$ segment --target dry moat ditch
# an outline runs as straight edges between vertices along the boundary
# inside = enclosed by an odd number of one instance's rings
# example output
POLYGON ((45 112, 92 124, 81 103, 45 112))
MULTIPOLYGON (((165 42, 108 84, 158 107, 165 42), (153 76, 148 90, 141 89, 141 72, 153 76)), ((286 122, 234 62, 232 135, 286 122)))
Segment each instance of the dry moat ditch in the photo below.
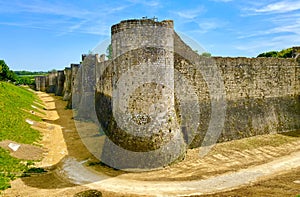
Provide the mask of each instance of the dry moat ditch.
POLYGON ((183 161, 156 171, 133 173, 112 169, 100 163, 86 148, 77 132, 76 127, 86 128, 88 135, 84 136, 88 141, 99 140, 104 141, 103 136, 97 135, 96 125, 88 122, 74 122, 72 110, 65 110, 66 102, 57 97, 39 91, 38 95, 45 105, 45 114, 39 114, 45 121, 33 124, 34 128, 39 130, 44 136, 40 143, 44 149, 43 159, 35 166, 43 168, 48 172, 18 179, 12 182, 12 188, 6 190, 0 195, 8 196, 89 196, 81 192, 90 191, 94 196, 101 195, 106 196, 196 196, 212 194, 218 196, 275 196, 296 196, 300 194, 300 131, 295 131, 283 134, 277 134, 258 136, 245 139, 221 143, 214 146, 210 153, 203 158, 199 158, 199 148, 188 150, 186 157, 183 161))

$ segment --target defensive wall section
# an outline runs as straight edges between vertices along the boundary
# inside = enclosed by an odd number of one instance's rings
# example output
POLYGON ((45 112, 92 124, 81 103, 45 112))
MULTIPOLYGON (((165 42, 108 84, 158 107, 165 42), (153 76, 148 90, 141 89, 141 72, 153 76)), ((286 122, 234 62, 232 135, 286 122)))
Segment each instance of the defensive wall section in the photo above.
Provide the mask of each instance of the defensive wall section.
POLYGON ((218 142, 226 141, 264 134, 273 133, 280 133, 300 129, 300 47, 293 47, 293 58, 281 59, 283 58, 203 57, 192 50, 175 32, 173 26, 173 21, 167 20, 159 22, 148 19, 140 20, 127 20, 113 26, 111 40, 113 56, 111 60, 106 60, 104 55, 93 54, 83 55, 81 64, 71 64, 71 68, 35 78, 36 90, 49 92, 61 96, 68 101, 68 107, 78 110, 78 117, 92 120, 100 124, 107 137, 101 159, 107 164, 121 168, 138 168, 142 166, 153 168, 167 164, 174 160, 184 157, 186 148, 200 147, 205 138, 215 137, 205 135, 210 128, 219 128, 218 142), (221 121, 215 120, 217 112, 215 106, 224 114, 222 126, 218 125, 221 121), (136 153, 151 151, 151 155, 141 156, 136 153), (134 154, 123 151, 131 150, 134 154), (126 128, 132 131, 127 133, 126 128), (188 124, 192 121, 197 123, 188 124))

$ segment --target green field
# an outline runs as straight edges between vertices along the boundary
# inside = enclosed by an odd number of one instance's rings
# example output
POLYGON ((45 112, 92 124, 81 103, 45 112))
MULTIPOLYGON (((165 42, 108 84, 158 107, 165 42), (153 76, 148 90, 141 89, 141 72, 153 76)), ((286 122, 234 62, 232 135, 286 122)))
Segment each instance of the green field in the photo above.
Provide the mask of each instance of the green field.
MULTIPOLYGON (((31 128, 27 122, 26 124, 26 119, 34 120, 39 121, 40 119, 29 112, 31 110, 33 110, 32 105, 39 107, 37 104, 33 104, 34 101, 39 101, 36 95, 30 91, 23 87, 19 87, 5 82, 0 82, 0 141, 5 140, 11 140, 20 143, 31 144, 40 140, 41 136, 39 132, 31 128)), ((23 161, 19 159, 14 158, 9 155, 9 152, 1 148, 0 149, 0 191, 9 187, 9 181, 12 180, 25 171, 29 169, 29 164, 34 163, 31 161, 23 161)))

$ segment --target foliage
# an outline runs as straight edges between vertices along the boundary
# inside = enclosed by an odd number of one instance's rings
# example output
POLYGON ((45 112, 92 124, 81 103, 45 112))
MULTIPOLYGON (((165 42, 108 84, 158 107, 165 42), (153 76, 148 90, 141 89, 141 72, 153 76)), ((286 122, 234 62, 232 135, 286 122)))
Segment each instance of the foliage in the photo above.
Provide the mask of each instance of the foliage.
POLYGON ((109 44, 106 50, 106 56, 110 61, 112 58, 112 46, 113 45, 109 44))
MULTIPOLYGON (((55 69, 51 69, 53 70, 48 71, 48 73, 52 73, 54 73, 58 71, 55 69)), ((43 72, 38 73, 40 74, 35 74, 38 75, 46 75, 47 73, 43 72)))
POLYGON ((2 190, 6 189, 10 187, 9 182, 10 180, 14 180, 18 174, 20 174, 24 171, 28 169, 28 166, 21 162, 21 160, 19 159, 14 158, 9 155, 9 152, 1 148, 0 149, 0 190, 2 190))
MULTIPOLYGON (((26 75, 28 76, 29 75, 33 76, 38 75, 44 75, 48 73, 46 72, 41 71, 37 71, 31 72, 33 71, 27 71, 23 70, 21 71, 14 71, 15 74, 19 76, 26 75)), ((49 72, 51 72, 50 70, 49 72)))
POLYGON ((34 78, 35 76, 46 75, 48 73, 56 71, 55 69, 52 70, 48 72, 38 71, 31 72, 33 71, 24 71, 26 70, 18 71, 14 71, 14 72, 16 75, 15 84, 18 85, 34 85, 35 83, 34 78))
POLYGON ((289 49, 283 49, 282 51, 278 52, 278 57, 283 58, 292 58, 293 53, 293 49, 291 48, 287 48, 289 49))
POLYGON ((278 56, 278 52, 276 51, 270 51, 268 52, 262 53, 257 56, 258 57, 277 57, 278 56))
MULTIPOLYGON (((29 110, 32 110, 32 104, 37 98, 33 93, 24 88, 15 86, 15 85, 5 82, 0 82, 0 141, 5 140, 11 140, 20 143, 33 144, 31 143, 35 142, 40 139, 41 136, 39 132, 31 128, 29 124, 26 121, 26 119, 37 120, 41 120, 29 112, 29 110)), ((0 191, 9 187, 9 181, 14 179, 17 176, 22 174, 22 172, 28 169, 28 166, 24 164, 21 160, 11 157, 7 151, 1 148, 0 149, 0 191)))
POLYGON ((211 57, 211 53, 207 52, 204 52, 200 55, 206 57, 211 57))
POLYGON ((16 85, 33 85, 35 84, 34 77, 35 76, 28 76, 24 75, 26 76, 19 76, 16 80, 16 85))
POLYGON ((279 51, 271 51, 259 54, 257 57, 269 57, 284 58, 292 58, 292 53, 293 49, 291 48, 287 48, 289 49, 284 49, 278 52, 279 51))
POLYGON ((0 60, 0 81, 11 81, 18 85, 33 85, 34 83, 34 76, 39 75, 43 75, 47 74, 47 72, 37 71, 39 72, 23 71, 14 71, 10 70, 8 65, 6 64, 4 60, 0 60))
POLYGON ((14 72, 10 70, 8 66, 5 62, 4 60, 0 60, 0 81, 14 81, 16 80, 16 76, 14 72))

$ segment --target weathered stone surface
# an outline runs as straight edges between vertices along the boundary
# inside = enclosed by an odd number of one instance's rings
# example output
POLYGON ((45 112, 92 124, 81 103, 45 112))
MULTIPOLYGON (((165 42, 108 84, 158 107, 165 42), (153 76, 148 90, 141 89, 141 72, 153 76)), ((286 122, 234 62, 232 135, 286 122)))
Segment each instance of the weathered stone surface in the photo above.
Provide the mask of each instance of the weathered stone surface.
POLYGON ((46 76, 36 76, 35 78, 35 82, 36 86, 35 86, 37 91, 46 91, 46 86, 47 88, 46 83, 46 76))
POLYGON ((71 82, 72 78, 72 72, 71 68, 66 67, 64 70, 64 74, 65 78, 64 82, 63 95, 63 100, 67 101, 71 99, 71 88, 72 80, 71 82))
POLYGON ((57 84, 57 72, 52 72, 48 74, 48 78, 49 78, 48 82, 48 86, 46 92, 49 93, 54 93, 56 92, 57 84))
POLYGON ((35 76, 35 90, 40 91, 40 78, 39 77, 41 76, 35 76))
POLYGON ((65 78, 64 71, 57 71, 57 86, 56 90, 55 95, 60 96, 64 95, 63 94, 64 88, 64 84, 65 78))
POLYGON ((71 64, 71 72, 70 87, 71 85, 70 89, 71 87, 70 92, 70 96, 68 100, 67 107, 69 109, 73 108, 72 107, 72 99, 73 95, 72 94, 74 90, 76 77, 78 72, 79 66, 79 64, 71 64))
MULTIPOLYGON (((196 60, 200 63, 197 67, 183 56, 192 59, 196 59, 194 51, 184 44, 176 34, 175 37, 175 49, 178 53, 175 56, 175 69, 182 75, 188 79, 194 87, 200 107, 200 115, 198 133, 190 147, 200 147, 208 127, 211 117, 211 99, 210 95, 212 90, 208 88, 207 82, 215 80, 212 78, 204 79, 203 74, 212 63, 217 67, 224 85, 227 103, 225 121, 224 127, 218 141, 220 142, 263 134, 272 133, 283 132, 300 128, 300 102, 299 97, 300 93, 299 64, 293 59, 269 58, 248 58, 240 57, 236 58, 222 57, 215 57, 211 58, 210 64, 200 58, 196 60)), ((180 84, 175 82, 175 89, 180 88, 180 84)))
POLYGON ((151 20, 128 20, 112 27, 112 38, 113 58, 112 65, 107 67, 103 72, 102 77, 97 85, 96 100, 96 107, 98 118, 104 131, 109 139, 105 143, 102 155, 101 160, 117 168, 139 168, 144 169, 165 166, 174 161, 184 156, 186 146, 177 119, 175 109, 174 84, 173 25, 172 21, 155 22, 151 20), (105 81, 111 80, 111 85, 105 81), (111 154, 112 149, 114 154, 111 154))
POLYGON ((200 147, 205 138, 218 138, 218 142, 225 141, 269 133, 279 133, 300 128, 300 47, 293 47, 293 59, 267 58, 244 58, 216 57, 208 58, 200 56, 181 40, 174 30, 172 21, 157 22, 149 19, 143 20, 127 20, 112 26, 112 60, 105 60, 105 55, 82 55, 82 61, 80 65, 72 65, 64 74, 61 70, 55 75, 50 73, 47 80, 45 77, 36 77, 36 90, 54 92, 58 95, 64 94, 64 99, 68 100, 68 105, 77 110, 78 118, 99 122, 107 137, 102 153, 101 160, 107 164, 117 168, 140 168, 144 169, 164 166, 177 159, 181 160, 187 147, 200 147), (224 127, 218 119, 214 120, 217 112, 224 113, 224 127), (221 132, 207 135, 207 131, 212 128, 219 128, 221 132), (154 118, 161 113, 159 118, 154 118))
POLYGON ((80 119, 91 120, 97 123, 98 121, 95 110, 95 98, 96 76, 96 64, 98 60, 98 55, 88 54, 90 55, 84 56, 83 57, 83 62, 82 62, 77 74, 77 79, 76 84, 78 84, 79 88, 75 90, 73 98, 75 98, 76 103, 73 101, 73 105, 75 105, 77 109, 78 109, 76 118, 80 119))

